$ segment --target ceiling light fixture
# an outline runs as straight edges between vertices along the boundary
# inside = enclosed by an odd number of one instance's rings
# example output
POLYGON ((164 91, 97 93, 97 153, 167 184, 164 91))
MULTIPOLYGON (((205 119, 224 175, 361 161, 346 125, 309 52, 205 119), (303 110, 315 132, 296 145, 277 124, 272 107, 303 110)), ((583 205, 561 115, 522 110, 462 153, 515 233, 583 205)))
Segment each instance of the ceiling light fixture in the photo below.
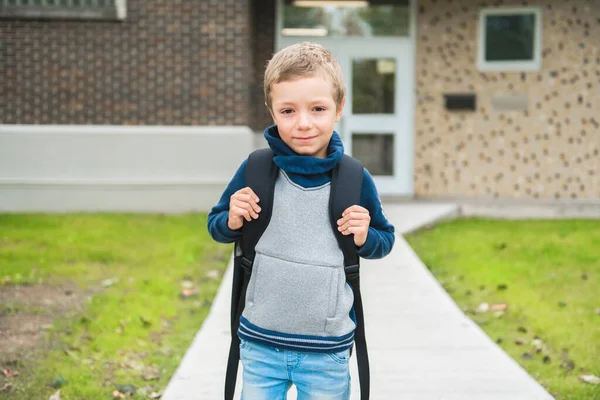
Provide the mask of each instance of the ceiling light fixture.
POLYGON ((369 7, 369 1, 357 0, 342 0, 338 1, 332 0, 294 0, 293 5, 297 7, 323 7, 327 6, 346 7, 369 7))
POLYGON ((285 28, 280 32, 285 36, 327 36, 328 30, 324 28, 285 28))

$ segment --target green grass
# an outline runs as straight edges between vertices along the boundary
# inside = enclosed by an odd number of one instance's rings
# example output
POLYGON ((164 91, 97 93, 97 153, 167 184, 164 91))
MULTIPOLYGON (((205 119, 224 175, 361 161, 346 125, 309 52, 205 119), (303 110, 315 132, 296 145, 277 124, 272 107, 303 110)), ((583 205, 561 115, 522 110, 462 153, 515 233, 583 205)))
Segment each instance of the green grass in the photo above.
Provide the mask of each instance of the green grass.
MULTIPOLYGON (((68 381, 61 389, 62 399, 110 399, 118 385, 127 384, 158 391, 164 389, 208 312, 230 255, 231 247, 214 243, 206 231, 206 215, 196 214, 170 216, 158 215, 100 214, 24 215, 0 215, 0 288, 15 284, 30 285, 76 285, 84 295, 80 310, 75 309, 55 320, 37 351, 22 355, 13 367, 21 372, 18 377, 4 378, 0 373, 0 388, 7 382, 14 386, 11 391, 0 392, 0 398, 15 399, 47 399, 56 389, 49 386, 58 376, 68 381), (189 281, 198 292, 196 296, 181 299, 182 281, 189 281), (158 379, 144 380, 144 376, 158 375, 158 379), (113 284, 103 286, 102 282, 114 278, 113 284)), ((23 312, 27 307, 12 302, 0 307, 0 315, 23 312)), ((136 398, 147 398, 137 391, 136 398)), ((0 369, 4 360, 0 357, 0 369)))
POLYGON ((582 382, 578 376, 586 374, 600 375, 600 317, 596 311, 600 306, 600 221, 571 220, 549 221, 499 221, 476 219, 464 219, 440 224, 429 230, 423 230, 407 236, 407 241, 461 308, 496 342, 559 400, 600 399, 600 386, 582 382), (474 311, 482 302, 508 304, 508 310, 502 315, 496 315, 492 312, 478 313, 474 311), (531 341, 538 337, 546 347, 538 353, 531 341), (516 339, 526 340, 527 344, 517 345, 516 339), (527 352, 532 358, 523 357, 527 352))

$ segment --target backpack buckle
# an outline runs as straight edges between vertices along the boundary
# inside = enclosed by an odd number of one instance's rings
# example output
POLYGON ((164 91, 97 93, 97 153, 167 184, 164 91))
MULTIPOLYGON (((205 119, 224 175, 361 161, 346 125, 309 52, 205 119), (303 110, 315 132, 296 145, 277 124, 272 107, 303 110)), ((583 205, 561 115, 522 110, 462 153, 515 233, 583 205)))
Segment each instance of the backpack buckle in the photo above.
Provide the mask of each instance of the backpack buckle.
POLYGON ((358 277, 359 273, 359 268, 360 268, 358 264, 354 264, 356 265, 345 266, 344 268, 346 276, 349 279, 353 279, 358 277))
POLYGON ((241 266, 247 274, 251 274, 253 265, 253 261, 243 256, 241 259, 240 264, 241 266))

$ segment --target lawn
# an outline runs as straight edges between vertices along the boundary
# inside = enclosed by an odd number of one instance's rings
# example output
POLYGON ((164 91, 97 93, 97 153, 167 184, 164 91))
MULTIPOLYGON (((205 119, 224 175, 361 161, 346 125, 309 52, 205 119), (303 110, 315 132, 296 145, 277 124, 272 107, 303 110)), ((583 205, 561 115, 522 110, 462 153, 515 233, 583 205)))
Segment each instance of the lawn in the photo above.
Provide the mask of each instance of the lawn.
POLYGON ((0 388, 0 399, 47 399, 58 390, 62 399, 108 399, 134 393, 135 398, 157 398, 167 384, 208 312, 229 258, 231 247, 214 243, 206 231, 206 214, 174 215, 104 214, 23 215, 0 214, 0 388))
POLYGON ((600 386, 584 382, 580 376, 588 375, 600 376, 600 221, 572 220, 546 221, 516 221, 473 219, 463 219, 444 223, 407 235, 407 241, 456 302, 481 328, 550 392, 559 400, 600 400, 600 386))

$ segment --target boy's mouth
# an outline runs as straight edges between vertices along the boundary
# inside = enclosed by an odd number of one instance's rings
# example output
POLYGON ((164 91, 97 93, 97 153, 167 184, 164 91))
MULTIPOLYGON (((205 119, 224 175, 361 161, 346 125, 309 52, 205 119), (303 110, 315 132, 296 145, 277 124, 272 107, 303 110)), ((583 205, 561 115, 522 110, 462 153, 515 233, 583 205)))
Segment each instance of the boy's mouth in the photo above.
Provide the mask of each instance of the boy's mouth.
POLYGON ((315 136, 312 136, 308 137, 296 137, 295 139, 300 142, 303 143, 309 142, 310 141, 315 138, 317 137, 315 136))

